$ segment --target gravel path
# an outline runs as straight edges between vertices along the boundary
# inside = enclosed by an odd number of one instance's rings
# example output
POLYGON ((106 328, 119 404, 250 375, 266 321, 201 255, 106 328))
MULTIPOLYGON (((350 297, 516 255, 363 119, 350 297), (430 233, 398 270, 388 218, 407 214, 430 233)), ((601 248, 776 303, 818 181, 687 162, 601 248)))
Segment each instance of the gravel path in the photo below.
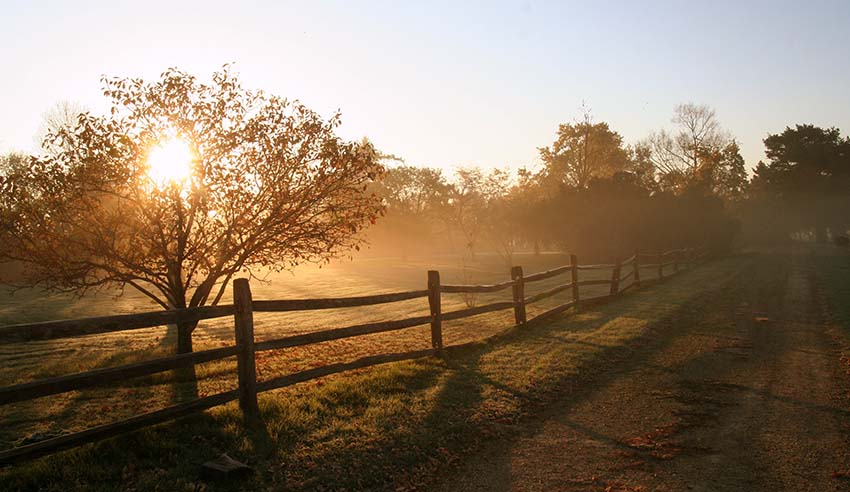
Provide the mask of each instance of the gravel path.
POLYGON ((708 289, 696 304, 685 309, 671 322, 654 328, 652 334, 626 360, 612 364, 582 390, 549 407, 539 419, 525 425, 513 440, 500 441, 476 456, 438 488, 444 491, 817 491, 850 490, 850 478, 843 477, 850 467, 850 412, 847 397, 848 371, 839 351, 850 343, 839 329, 826 322, 814 278, 804 254, 767 254, 755 258, 750 267, 727 285, 708 289))

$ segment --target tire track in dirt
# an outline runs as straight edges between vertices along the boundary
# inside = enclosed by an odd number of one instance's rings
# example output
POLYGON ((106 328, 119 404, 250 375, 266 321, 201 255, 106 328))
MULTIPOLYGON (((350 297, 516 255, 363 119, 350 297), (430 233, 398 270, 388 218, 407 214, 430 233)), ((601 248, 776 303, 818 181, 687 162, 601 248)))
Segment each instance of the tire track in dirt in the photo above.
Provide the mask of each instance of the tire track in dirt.
POLYGON ((850 481, 833 476, 833 472, 848 469, 847 430, 850 415, 843 397, 847 378, 840 363, 840 343, 848 342, 824 321, 811 274, 803 255, 761 255, 730 284, 708 293, 661 328, 629 360, 607 370, 585 392, 557 403, 538 421, 528 425, 515 441, 500 443, 476 457, 442 488, 447 491, 740 491, 836 491, 850 490, 850 481))

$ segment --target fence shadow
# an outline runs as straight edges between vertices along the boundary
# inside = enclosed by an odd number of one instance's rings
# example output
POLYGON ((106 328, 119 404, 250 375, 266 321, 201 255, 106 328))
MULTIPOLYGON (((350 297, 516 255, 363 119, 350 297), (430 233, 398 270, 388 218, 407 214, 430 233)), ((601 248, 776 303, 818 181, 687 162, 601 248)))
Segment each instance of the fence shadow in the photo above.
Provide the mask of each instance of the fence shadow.
MULTIPOLYGON (((235 316, 237 347, 167 357, 148 362, 109 368, 110 380, 154 374, 170 370, 174 372, 172 401, 175 405, 148 415, 145 421, 151 424, 172 419, 189 411, 197 411, 234 400, 237 390, 200 398, 195 364, 237 355, 239 379, 238 397, 243 411, 249 413, 256 407, 258 387, 255 371, 254 352, 300 346, 351 337, 391 331, 430 324, 432 346, 442 347, 442 322, 512 308, 519 326, 489 340, 482 345, 446 350, 453 353, 468 351, 466 358, 457 359, 461 365, 454 368, 442 391, 446 400, 461 393, 457 388, 464 388, 466 402, 480 400, 483 389, 496 382, 482 377, 476 355, 496 344, 509 343, 516 337, 525 337, 530 325, 525 324, 525 305, 533 299, 526 298, 522 290, 525 283, 570 273, 571 282, 532 297, 536 301, 568 289, 573 291, 573 301, 546 312, 553 316, 579 304, 579 287, 583 285, 611 285, 611 294, 594 300, 600 302, 617 297, 621 276, 622 261, 609 265, 580 265, 573 254, 570 265, 524 277, 520 268, 511 280, 493 285, 440 285, 438 272, 429 272, 428 290, 332 299, 274 300, 252 301, 247 279, 234 280, 234 305, 218 306, 42 323, 0 328, 0 343, 23 336, 34 339, 58 338, 84 334, 97 334, 153 326, 168 325, 168 333, 161 343, 175 343, 178 336, 176 325, 225 316, 235 316), (325 330, 254 343, 252 312, 277 312, 375 305, 428 296, 431 311, 430 316, 425 316, 325 330), (441 312, 441 293, 492 292, 513 288, 513 302, 499 302, 445 313, 441 312), (578 270, 614 269, 610 280, 578 280, 578 270), (432 282, 432 273, 436 275, 436 282, 432 282)), ((0 405, 4 394, 19 401, 26 400, 21 395, 38 395, 55 394, 95 385, 102 370, 34 382, 25 387, 0 388, 0 405)), ((264 382, 260 390, 270 390, 346 370, 414 356, 410 353, 375 356, 372 362, 314 369, 264 382)), ((640 257, 656 258, 659 277, 667 265, 678 271, 680 261, 692 262, 705 256, 705 251, 697 255, 691 250, 676 250, 652 255, 636 253, 632 260, 636 271, 640 257)), ((54 442, 43 442, 34 450, 26 448, 0 451, 0 464, 47 452, 54 442)), ((115 436, 123 428, 138 428, 139 422, 120 421, 109 428, 108 433, 115 436)), ((95 439, 84 432, 55 442, 57 447, 68 447, 69 438, 79 442, 95 439)), ((261 432, 254 437, 260 445, 267 437, 261 432)), ((102 429, 96 438, 104 438, 106 430, 102 429)), ((424 355, 428 351, 420 351, 415 356, 424 355)))

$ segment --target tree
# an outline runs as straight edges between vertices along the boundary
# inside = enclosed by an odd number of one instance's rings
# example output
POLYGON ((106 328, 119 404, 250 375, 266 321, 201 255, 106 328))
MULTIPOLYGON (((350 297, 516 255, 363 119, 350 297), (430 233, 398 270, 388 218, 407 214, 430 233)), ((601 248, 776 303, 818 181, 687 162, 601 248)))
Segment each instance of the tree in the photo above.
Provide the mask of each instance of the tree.
POLYGON ((545 168, 544 172, 551 182, 577 188, 586 188, 593 178, 608 178, 618 172, 629 169, 630 160, 621 136, 610 128, 606 122, 593 123, 591 115, 585 111, 583 121, 572 124, 560 124, 553 146, 538 149, 545 168))
POLYGON ((59 147, 60 142, 51 137, 58 137, 63 131, 72 129, 77 125, 79 116, 86 111, 80 104, 67 101, 60 101, 55 104, 49 109, 42 114, 42 121, 36 136, 36 143, 44 153, 51 154, 56 154, 64 150, 59 147))
POLYGON ((847 213, 850 207, 850 138, 842 137, 839 128, 826 129, 810 125, 797 125, 793 128, 788 127, 780 134, 769 135, 764 141, 768 163, 759 163, 752 183, 754 200, 769 201, 781 208, 780 214, 787 218, 785 224, 789 232, 802 228, 813 228, 819 241, 825 240, 827 229, 835 233, 845 233, 850 222, 847 213))
POLYGON ((547 209, 557 211, 546 230, 548 239, 562 249, 594 261, 604 261, 631 256, 635 250, 654 251, 701 245, 717 250, 724 250, 730 247, 738 231, 738 221, 729 215, 721 198, 694 188, 678 193, 648 189, 633 172, 621 172, 609 178, 593 179, 587 189, 564 188, 550 199, 547 209), (567 214, 571 209, 578 213, 567 214))
POLYGON ((523 241, 532 248, 537 257, 541 254, 541 242, 546 237, 550 211, 548 205, 548 198, 543 191, 540 175, 525 168, 519 168, 515 182, 508 192, 507 197, 510 213, 504 226, 509 227, 517 239, 523 241))
POLYGON ((379 226, 370 232, 370 244, 388 247, 393 251, 401 251, 403 257, 411 250, 422 251, 436 245, 428 239, 435 237, 437 228, 443 224, 442 217, 447 205, 451 190, 440 169, 404 165, 388 168, 382 179, 373 186, 374 191, 383 201, 386 207, 386 215, 379 226))
MULTIPOLYGON (((23 285, 82 293, 109 285, 134 288, 165 309, 198 307, 219 302, 230 279, 240 271, 252 275, 258 268, 280 270, 304 262, 324 262, 360 245, 358 233, 383 211, 379 198, 365 190, 383 172, 376 151, 368 142, 344 142, 334 134, 340 120, 338 113, 327 121, 298 102, 244 89, 226 65, 205 84, 176 69, 168 69, 157 82, 136 79, 103 79, 104 93, 112 102, 110 116, 81 115, 75 128, 64 127, 48 137, 60 143, 58 154, 32 159, 32 166, 0 178, 0 226, 7 242, 0 252, 0 260, 18 261, 26 266, 23 285), (178 158, 158 178, 151 155, 159 148, 170 148, 182 141, 188 146, 186 175, 180 178, 178 158)), ((178 326, 178 352, 191 351, 192 325, 178 326)))
POLYGON ((663 130, 652 134, 645 143, 651 150, 651 160, 659 176, 662 186, 668 189, 679 190, 693 183, 706 163, 705 157, 720 152, 730 143, 730 139, 717 120, 715 111, 707 106, 688 103, 676 106, 672 120, 676 127, 673 133, 663 130))
POLYGON ((707 150, 701 157, 702 163, 694 179, 697 188, 701 188, 709 193, 719 197, 728 203, 736 203, 741 201, 746 193, 749 180, 744 160, 740 153, 740 149, 736 141, 733 140, 720 150, 707 150))
POLYGON ((754 170, 753 176, 748 187, 746 200, 739 209, 745 225, 744 230, 748 242, 762 242, 775 243, 789 240, 791 232, 805 228, 805 221, 801 220, 798 208, 786 206, 772 188, 773 187, 771 170, 766 163, 759 161, 754 170))
POLYGON ((503 196, 508 186, 509 175, 505 171, 495 170, 485 174, 479 167, 469 167, 456 170, 456 180, 453 184, 448 204, 446 217, 449 227, 459 231, 463 237, 465 250, 473 259, 480 240, 489 228, 488 223, 488 215, 490 211, 490 206, 498 197, 503 196))
POLYGON ((446 200, 450 188, 442 174, 440 169, 404 165, 388 169, 380 182, 376 183, 376 192, 385 200, 388 213, 419 215, 426 214, 437 208, 446 200))
POLYGON ((11 152, 4 155, 0 155, 0 176, 8 175, 12 173, 19 172, 30 164, 30 157, 25 154, 17 152, 11 152))
POLYGON ((508 268, 513 267, 514 253, 525 231, 523 220, 528 218, 524 209, 531 204, 520 174, 520 179, 515 181, 509 172, 502 170, 494 169, 485 178, 485 182, 482 188, 483 202, 483 208, 480 212, 480 221, 482 228, 482 236, 496 252, 508 268))
POLYGON ((642 187, 648 190, 655 190, 659 187, 656 178, 656 170, 652 160, 652 149, 646 142, 640 142, 626 147, 629 160, 629 167, 628 172, 634 176, 634 180, 642 187))

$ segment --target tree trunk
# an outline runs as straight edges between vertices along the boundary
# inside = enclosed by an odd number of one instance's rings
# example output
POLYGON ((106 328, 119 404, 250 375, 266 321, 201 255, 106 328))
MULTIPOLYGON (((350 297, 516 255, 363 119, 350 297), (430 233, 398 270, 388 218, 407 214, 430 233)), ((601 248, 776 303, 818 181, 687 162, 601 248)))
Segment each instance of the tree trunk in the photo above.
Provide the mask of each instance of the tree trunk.
POLYGON ((193 351, 192 340, 192 333, 198 322, 193 323, 181 323, 177 325, 178 332, 177 335, 177 354, 183 354, 190 353, 193 351))
MULTIPOLYGON (((176 378, 174 382, 174 402, 177 403, 197 399, 199 394, 195 364, 186 367, 180 368, 175 371, 176 378)), ((177 324, 177 354, 183 354, 190 353, 193 351, 192 340, 192 333, 199 322, 182 323, 177 324)))

